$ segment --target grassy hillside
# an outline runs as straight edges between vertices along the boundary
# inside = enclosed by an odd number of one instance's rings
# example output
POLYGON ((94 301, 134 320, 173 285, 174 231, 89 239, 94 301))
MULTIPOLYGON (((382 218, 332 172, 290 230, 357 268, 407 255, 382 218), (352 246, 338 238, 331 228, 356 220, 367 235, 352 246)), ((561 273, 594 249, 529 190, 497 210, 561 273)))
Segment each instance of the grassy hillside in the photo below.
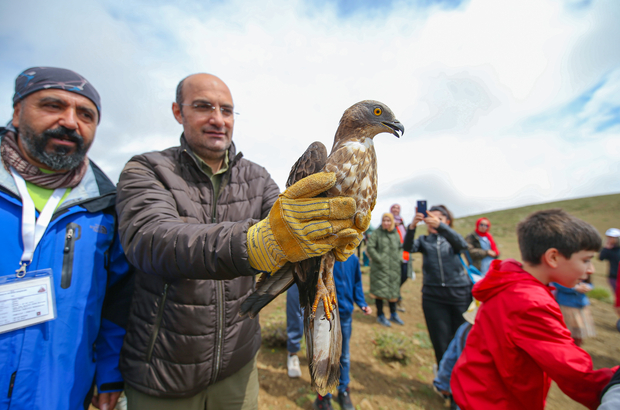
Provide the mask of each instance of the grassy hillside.
MULTIPOLYGON (((502 258, 513 258, 520 259, 515 231, 517 223, 531 213, 539 210, 555 208, 561 208, 575 216, 586 221, 594 226, 603 237, 606 230, 611 227, 620 228, 620 194, 583 198, 522 207, 460 218, 455 221, 454 226, 456 230, 464 236, 473 231, 477 219, 482 216, 487 217, 491 222, 492 226, 491 231, 502 254, 502 258)), ((598 275, 602 273, 603 264, 596 265, 598 275)))
MULTIPOLYGON (((356 408, 364 410, 395 409, 428 410, 445 410, 443 401, 433 392, 432 387, 434 355, 428 337, 421 307, 421 254, 413 254, 417 280, 408 280, 402 288, 403 302, 406 312, 400 314, 406 325, 387 329, 377 324, 375 314, 367 318, 358 309, 354 314, 353 332, 351 342, 351 395, 356 408), (412 354, 408 361, 398 362, 384 360, 381 353, 384 346, 391 340, 399 346, 408 342, 412 354)), ((268 345, 274 322, 279 324, 279 333, 284 333, 285 321, 286 298, 281 296, 263 310, 260 317, 264 338, 258 361, 260 386, 259 410, 311 409, 316 395, 311 391, 307 363, 303 349, 301 353, 302 379, 289 379, 286 372, 286 348, 268 345)), ((502 258, 520 258, 515 233, 516 224, 531 212, 538 210, 559 207, 595 226, 602 236, 609 227, 620 227, 620 194, 589 198, 585 198, 493 212, 483 215, 491 220, 493 226, 491 230, 502 253, 502 258)), ((612 304, 592 299, 592 309, 596 325, 597 337, 584 341, 584 348, 592 356, 595 368, 615 366, 620 356, 620 335, 615 328, 616 317, 612 304)), ((547 400, 547 410, 581 410, 586 408, 570 400, 554 385, 547 400)), ((472 231, 479 216, 469 216, 455 220, 455 227, 459 233, 466 235, 472 231)), ((608 289, 605 278, 607 265, 595 260, 596 273, 594 278, 595 286, 608 289)), ((369 288, 368 268, 363 268, 363 285, 366 292, 369 288)), ((418 229, 418 234, 426 234, 426 226, 418 229)))

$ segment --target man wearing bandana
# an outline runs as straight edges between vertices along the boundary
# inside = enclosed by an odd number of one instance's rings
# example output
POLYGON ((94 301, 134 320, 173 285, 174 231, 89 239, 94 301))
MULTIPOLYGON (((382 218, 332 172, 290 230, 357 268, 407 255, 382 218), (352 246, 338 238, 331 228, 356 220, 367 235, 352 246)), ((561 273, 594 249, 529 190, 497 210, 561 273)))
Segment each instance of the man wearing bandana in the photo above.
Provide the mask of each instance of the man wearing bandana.
MULTIPOLYGON (((2 262, 0 266, 0 296, 4 280, 18 282, 46 269, 51 270, 56 319, 8 330, 0 326, 0 408, 24 408, 69 409, 88 408, 96 385, 98 392, 91 401, 99 408, 113 410, 124 383, 118 369, 119 354, 125 332, 124 328, 132 289, 132 275, 118 240, 115 209, 116 187, 86 155, 93 141, 101 115, 100 97, 94 87, 80 75, 70 70, 48 67, 35 67, 26 70, 16 78, 12 120, 4 128, 0 128, 0 224, 3 228, 0 243, 2 262), (31 250, 27 233, 33 230, 35 239, 31 250), (36 229, 26 222, 34 217, 38 219, 36 229)), ((0 325, 9 308, 0 299, 0 325)))

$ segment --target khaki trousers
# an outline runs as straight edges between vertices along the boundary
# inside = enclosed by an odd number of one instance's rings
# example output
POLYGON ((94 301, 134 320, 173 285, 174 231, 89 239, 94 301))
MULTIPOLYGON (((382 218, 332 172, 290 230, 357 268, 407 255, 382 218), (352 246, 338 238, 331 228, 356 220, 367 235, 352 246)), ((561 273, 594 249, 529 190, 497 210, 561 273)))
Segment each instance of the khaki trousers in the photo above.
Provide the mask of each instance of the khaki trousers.
POLYGON ((257 355, 252 360, 237 372, 229 377, 214 384, 194 396, 186 398, 161 398, 152 396, 139 392, 126 383, 125 392, 128 402, 128 410, 257 410, 259 389, 257 365, 257 355))

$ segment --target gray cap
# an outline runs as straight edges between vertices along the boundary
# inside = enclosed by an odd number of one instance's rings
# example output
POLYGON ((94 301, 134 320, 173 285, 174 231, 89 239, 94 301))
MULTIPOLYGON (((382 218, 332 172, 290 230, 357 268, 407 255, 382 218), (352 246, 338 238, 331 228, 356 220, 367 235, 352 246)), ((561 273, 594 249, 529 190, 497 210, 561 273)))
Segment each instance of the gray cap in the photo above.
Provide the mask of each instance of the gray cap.
POLYGON ((91 100, 96 106, 98 113, 98 123, 101 118, 101 103, 99 94, 91 83, 83 77, 77 73, 68 69, 52 67, 34 67, 26 70, 19 75, 15 81, 15 93, 13 97, 13 103, 16 103, 34 92, 46 89, 60 89, 79 94, 91 100))

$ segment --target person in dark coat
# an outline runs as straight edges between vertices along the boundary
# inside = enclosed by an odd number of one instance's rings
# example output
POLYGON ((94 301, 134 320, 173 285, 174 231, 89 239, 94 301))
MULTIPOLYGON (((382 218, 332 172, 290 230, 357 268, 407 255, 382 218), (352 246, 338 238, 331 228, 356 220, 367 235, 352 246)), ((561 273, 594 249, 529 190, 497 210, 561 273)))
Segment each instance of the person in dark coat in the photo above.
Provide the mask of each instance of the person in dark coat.
POLYGON ((377 310, 377 322, 385 326, 390 327, 392 322, 402 325, 405 324, 400 318, 396 310, 396 303, 398 299, 400 290, 401 256, 402 250, 398 233, 396 232, 394 219, 392 214, 386 212, 382 217, 382 223, 380 228, 374 231, 369 240, 367 250, 371 260, 370 267, 370 296, 375 299, 377 310), (384 300, 388 301, 391 314, 389 322, 383 313, 383 305, 384 300))
POLYGON ((417 213, 409 227, 405 238, 404 249, 410 252, 420 252, 423 256, 423 272, 422 305, 429 334, 435 353, 437 364, 439 364, 458 328, 465 320, 462 315, 468 308, 472 300, 471 292, 472 284, 461 263, 459 253, 467 249, 468 245, 461 235, 452 229, 453 218, 451 213, 444 205, 438 205, 430 208, 426 217, 421 213, 417 213), (422 235, 414 240, 417 223, 423 221, 428 225, 428 235, 422 235))
MULTIPOLYGON (((399 204, 393 204, 390 208, 390 212, 393 216, 395 221, 395 227, 400 239, 402 245, 404 238, 406 234, 406 226, 404 220, 400 214, 401 208, 399 204)), ((411 261, 409 252, 404 251, 402 252, 401 275, 400 289, 409 277, 410 276, 415 280, 415 274, 412 268, 412 259, 411 261)), ((404 312, 406 311, 402 303, 402 293, 397 302, 397 311, 404 312)))
POLYGON ((606 231, 606 241, 604 246, 599 255, 600 261, 607 260, 609 261, 608 281, 614 292, 616 292, 616 288, 618 268, 620 261, 620 247, 619 243, 620 233, 620 229, 611 228, 606 231))

